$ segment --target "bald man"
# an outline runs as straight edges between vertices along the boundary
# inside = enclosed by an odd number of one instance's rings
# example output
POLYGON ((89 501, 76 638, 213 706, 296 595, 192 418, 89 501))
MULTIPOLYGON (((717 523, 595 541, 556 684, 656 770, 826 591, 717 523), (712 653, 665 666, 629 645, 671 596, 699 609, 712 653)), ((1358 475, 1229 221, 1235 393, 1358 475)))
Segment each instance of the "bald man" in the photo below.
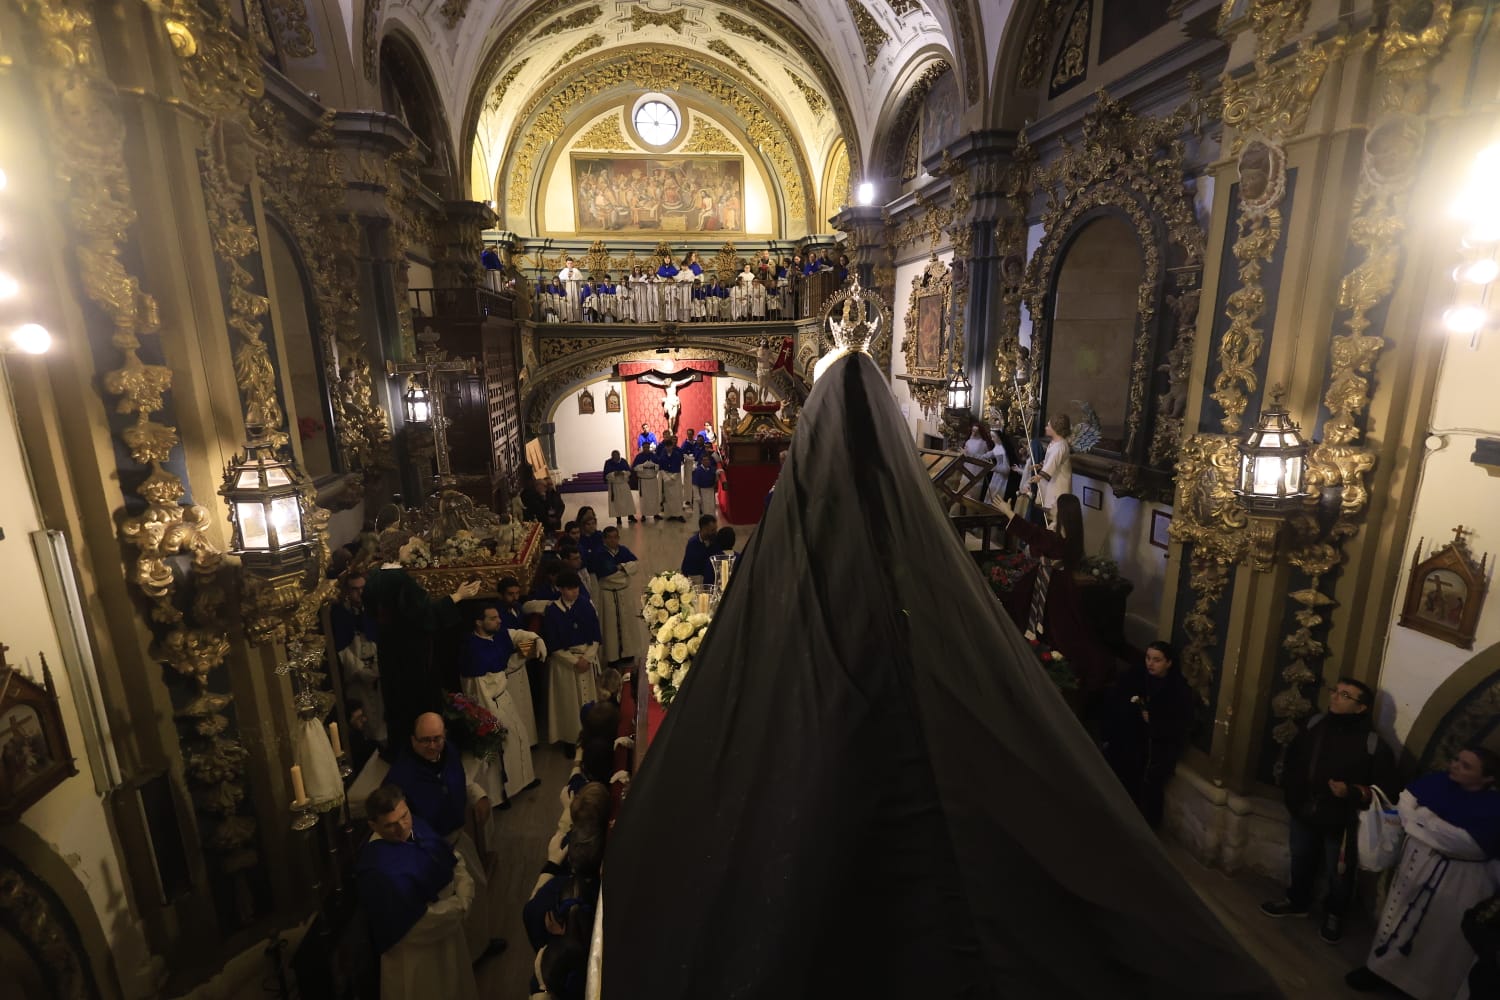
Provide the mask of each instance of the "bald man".
POLYGON ((482 786, 466 776, 460 749, 447 743, 445 722, 440 714, 431 711, 417 716, 408 748, 398 756, 385 781, 402 789, 411 811, 451 845, 464 860, 475 883, 475 897, 464 924, 470 952, 480 960, 500 953, 505 947, 504 939, 492 934, 486 870, 474 842, 464 830, 471 810, 477 826, 482 826, 490 816, 491 804, 482 786))

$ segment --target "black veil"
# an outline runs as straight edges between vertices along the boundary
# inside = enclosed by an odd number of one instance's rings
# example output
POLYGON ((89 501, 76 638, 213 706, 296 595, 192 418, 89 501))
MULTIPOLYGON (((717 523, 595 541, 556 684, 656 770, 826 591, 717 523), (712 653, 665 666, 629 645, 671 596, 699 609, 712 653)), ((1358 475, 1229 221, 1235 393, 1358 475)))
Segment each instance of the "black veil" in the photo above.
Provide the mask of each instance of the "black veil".
POLYGON ((743 558, 692 671, 650 749, 611 837, 606 874, 604 996, 609 1000, 717 1000, 721 998, 1266 997, 1279 995, 1267 974, 1241 951, 1183 880, 982 580, 947 522, 885 383, 867 355, 838 360, 818 382, 804 410, 770 509, 743 558))

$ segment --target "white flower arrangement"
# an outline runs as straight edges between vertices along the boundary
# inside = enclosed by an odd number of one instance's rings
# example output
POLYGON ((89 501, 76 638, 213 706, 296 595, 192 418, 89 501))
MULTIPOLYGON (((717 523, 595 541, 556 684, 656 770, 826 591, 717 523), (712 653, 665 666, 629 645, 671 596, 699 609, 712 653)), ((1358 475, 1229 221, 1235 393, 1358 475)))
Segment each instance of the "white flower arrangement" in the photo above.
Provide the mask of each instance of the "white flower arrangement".
POLYGON ((652 642, 648 648, 646 664, 647 676, 656 699, 664 707, 669 706, 684 682, 711 622, 710 615, 685 611, 671 615, 652 630, 652 642))
POLYGON ((657 574, 647 581, 642 602, 642 616, 649 630, 653 633, 673 615, 689 609, 693 602, 694 585, 690 579, 677 571, 665 571, 657 574))

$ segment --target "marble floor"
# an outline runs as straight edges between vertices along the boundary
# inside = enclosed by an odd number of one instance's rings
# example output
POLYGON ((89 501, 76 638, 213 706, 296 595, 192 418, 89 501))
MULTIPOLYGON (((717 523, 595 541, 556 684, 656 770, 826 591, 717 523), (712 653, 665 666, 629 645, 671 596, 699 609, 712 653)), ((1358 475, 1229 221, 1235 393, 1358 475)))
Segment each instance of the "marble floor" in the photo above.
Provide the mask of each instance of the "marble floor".
MULTIPOLYGON (((1361 962, 1373 928, 1368 918, 1352 917, 1343 942, 1333 947, 1320 941, 1315 920, 1270 920, 1258 912, 1259 902, 1280 896, 1279 887, 1258 876, 1229 877, 1198 864, 1182 847, 1168 842, 1165 849, 1183 876, 1242 945, 1271 971, 1289 999, 1318 1000, 1356 995, 1343 986, 1342 975, 1361 962)), ((480 994, 488 1000, 524 1000, 533 958, 521 924, 521 907, 531 892, 560 812, 559 793, 570 772, 570 761, 554 748, 538 747, 534 757, 541 786, 519 797, 494 826, 495 863, 490 882, 491 901, 503 916, 502 932, 511 943, 506 952, 478 968, 480 994)), ((655 572, 678 566, 686 540, 695 532, 696 517, 687 523, 663 522, 623 524, 622 539, 643 564, 636 583, 655 572)), ((579 506, 592 505, 598 513, 607 510, 604 494, 569 494, 566 518, 571 520, 579 506)), ((749 530, 739 529, 739 547, 748 540, 749 530)), ((612 522, 601 515, 600 526, 612 522)))

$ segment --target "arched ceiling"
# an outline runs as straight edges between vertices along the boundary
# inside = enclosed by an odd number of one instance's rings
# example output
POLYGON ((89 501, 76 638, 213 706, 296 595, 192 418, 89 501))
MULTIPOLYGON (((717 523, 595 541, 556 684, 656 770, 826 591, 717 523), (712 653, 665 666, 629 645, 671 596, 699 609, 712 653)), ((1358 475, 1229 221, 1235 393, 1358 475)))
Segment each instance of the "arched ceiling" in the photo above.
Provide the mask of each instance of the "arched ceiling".
POLYGON ((962 72, 966 104, 980 103, 989 75, 986 21, 1009 12, 1011 0, 1002 0, 999 12, 973 0, 533 0, 385 0, 378 13, 378 36, 399 24, 427 50, 462 165, 470 170, 470 146, 476 139, 491 176, 505 155, 521 109, 568 64, 611 51, 665 45, 689 49, 758 84, 776 103, 778 113, 791 125, 814 177, 819 175, 838 138, 846 137, 855 176, 869 159, 885 97, 909 75, 912 60, 929 61, 935 49, 962 72))

